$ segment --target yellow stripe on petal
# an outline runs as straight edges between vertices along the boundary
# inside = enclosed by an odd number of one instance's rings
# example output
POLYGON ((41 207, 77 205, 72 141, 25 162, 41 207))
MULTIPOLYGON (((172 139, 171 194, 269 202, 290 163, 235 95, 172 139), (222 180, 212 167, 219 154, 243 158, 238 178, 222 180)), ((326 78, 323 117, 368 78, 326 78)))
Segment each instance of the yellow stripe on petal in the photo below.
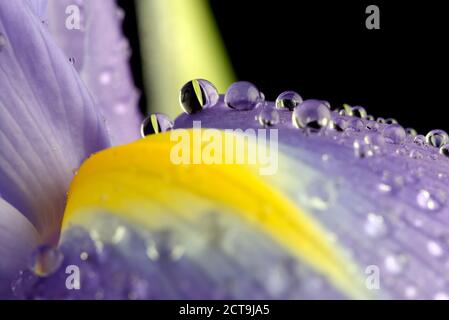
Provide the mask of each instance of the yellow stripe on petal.
MULTIPOLYGON (((155 206, 165 208, 166 214, 182 215, 185 220, 202 218, 190 197, 186 196, 183 202, 182 192, 202 197, 222 206, 233 209, 223 212, 233 212, 242 219, 262 230, 293 254, 307 262, 330 279, 338 288, 352 298, 369 298, 370 296, 360 276, 354 273, 355 265, 346 258, 342 257, 341 251, 330 241, 325 230, 308 215, 297 208, 293 202, 270 185, 266 181, 258 172, 259 164, 250 165, 230 164, 174 164, 173 157, 177 155, 176 149, 180 147, 179 137, 188 133, 189 139, 184 151, 189 150, 189 161, 194 162, 194 138, 207 132, 211 135, 219 135, 223 144, 227 151, 218 148, 208 154, 216 160, 211 162, 230 161, 225 157, 229 150, 229 144, 241 142, 239 135, 211 129, 180 130, 151 136, 131 144, 112 148, 101 152, 93 156, 84 163, 71 186, 63 224, 63 229, 72 224, 89 224, 89 212, 96 209, 112 212, 142 227, 153 228, 160 224, 160 213, 154 213, 155 206), (175 189, 178 198, 172 198, 175 189)), ((253 142, 244 140, 246 150, 251 150, 253 142)), ((207 147, 207 143, 202 142, 203 151, 207 147)), ((235 154, 234 160, 241 155, 235 154)))

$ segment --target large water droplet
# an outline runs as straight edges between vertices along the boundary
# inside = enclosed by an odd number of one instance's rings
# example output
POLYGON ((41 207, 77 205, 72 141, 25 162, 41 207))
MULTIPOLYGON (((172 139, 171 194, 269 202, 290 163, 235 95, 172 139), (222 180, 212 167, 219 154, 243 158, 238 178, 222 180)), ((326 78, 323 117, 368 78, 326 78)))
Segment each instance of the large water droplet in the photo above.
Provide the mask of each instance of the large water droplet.
POLYGON ((387 126, 386 126, 383 131, 382 133, 385 138, 386 142, 396 144, 400 144, 404 142, 406 138, 406 133, 402 126, 401 126, 397 124, 391 124, 387 126))
POLYGON ((297 93, 293 91, 285 91, 278 96, 276 100, 276 108, 281 109, 285 108, 291 111, 301 103, 303 102, 303 100, 301 96, 297 93))
POLYGON ((144 119, 141 125, 141 136, 144 137, 150 135, 168 131, 173 128, 173 123, 167 115, 160 113, 156 113, 150 115, 144 119))
POLYGON ((180 95, 180 103, 182 108, 186 113, 191 114, 199 112, 205 108, 213 107, 219 100, 219 95, 217 90, 214 85, 210 82, 206 80, 200 79, 195 79, 187 83, 181 88, 180 95))
POLYGON ((332 120, 329 124, 329 127, 334 130, 339 132, 343 132, 344 131, 348 128, 349 124, 349 120, 347 118, 340 116, 333 116, 332 120))
POLYGON ((437 211, 441 209, 444 205, 445 201, 445 196, 442 192, 434 191, 430 191, 425 189, 421 189, 418 193, 416 198, 418 206, 423 209, 427 211, 437 211))
POLYGON ((249 82, 243 81, 232 83, 228 89, 225 95, 225 102, 228 107, 238 110, 249 110, 254 109, 257 103, 261 101, 261 96, 259 91, 256 86, 249 82))
POLYGON ((365 109, 363 107, 359 106, 355 106, 353 107, 352 108, 352 115, 359 118, 364 119, 368 118, 367 117, 367 113, 365 109))
POLYGON ((448 134, 445 131, 437 129, 429 132, 426 136, 426 142, 430 145, 439 148, 445 144, 449 142, 449 138, 448 134))
POLYGON ((298 106, 294 110, 292 114, 292 121, 294 125, 298 128, 307 128, 315 130, 319 130, 324 127, 327 127, 330 121, 331 117, 330 111, 327 106, 318 100, 305 100, 298 106))
POLYGON ((262 108, 262 109, 257 117, 260 124, 265 127, 272 126, 273 126, 279 123, 280 117, 279 119, 279 114, 277 110, 273 108, 266 106, 262 108))
POLYGON ((48 245, 42 245, 37 247, 31 255, 29 262, 29 269, 37 275, 41 277, 47 276, 53 273, 60 267, 62 263, 64 258, 62 253, 58 249, 48 245))

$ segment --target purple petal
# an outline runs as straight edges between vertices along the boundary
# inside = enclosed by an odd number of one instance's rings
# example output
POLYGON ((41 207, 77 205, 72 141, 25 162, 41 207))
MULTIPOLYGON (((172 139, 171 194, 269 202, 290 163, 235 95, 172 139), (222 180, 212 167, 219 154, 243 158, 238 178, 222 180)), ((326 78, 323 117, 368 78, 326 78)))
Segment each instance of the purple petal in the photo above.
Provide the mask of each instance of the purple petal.
MULTIPOLYGON (((447 186, 449 179, 449 159, 439 153, 437 148, 427 144, 415 143, 409 135, 403 142, 403 131, 398 132, 396 127, 382 124, 371 130, 364 125, 360 131, 349 128, 342 133, 324 128, 319 134, 295 128, 292 122, 292 111, 278 110, 280 118, 279 123, 270 128, 279 129, 279 167, 276 174, 267 178, 300 207, 307 211, 326 228, 329 234, 359 266, 359 273, 366 276, 371 267, 378 268, 380 277, 380 287, 378 291, 383 297, 402 299, 434 299, 449 298, 449 212, 447 186), (361 149, 368 134, 373 142, 381 136, 390 143, 384 141, 378 149, 368 146, 364 154, 361 149), (355 141, 359 144, 359 149, 353 147, 355 141)), ((192 121, 201 121, 202 127, 229 129, 262 128, 258 121, 254 120, 261 111, 261 107, 248 111, 234 111, 221 102, 215 106, 192 115, 182 114, 175 122, 175 128, 192 127, 192 121)), ((355 117, 344 117, 349 121, 356 121, 355 117)), ((265 107, 275 107, 271 102, 265 107)), ((363 124, 367 121, 358 119, 363 124)), ((332 117, 338 117, 335 112, 332 117)))
POLYGON ((0 33, 4 39, 0 51, 0 125, 0 193, 3 198, 29 219, 44 239, 54 239, 58 232, 65 204, 65 199, 68 186, 75 172, 83 160, 93 153, 110 145, 104 122, 88 93, 73 67, 52 40, 45 27, 28 6, 28 1, 0 1, 0 33))
POLYGON ((127 41, 124 37, 121 30, 121 13, 113 0, 91 1, 81 1, 79 7, 81 14, 82 30, 68 30, 65 25, 67 17, 66 10, 67 6, 73 5, 73 1, 65 0, 52 0, 50 4, 50 15, 49 22, 51 31, 55 36, 58 43, 66 53, 67 57, 74 59, 75 67, 80 72, 83 79, 94 96, 97 103, 103 112, 110 128, 115 143, 119 144, 133 141, 140 138, 139 130, 142 119, 138 109, 139 94, 134 86, 132 76, 129 65, 130 49, 127 41))
POLYGON ((27 258, 39 241, 39 237, 36 230, 31 224, 23 215, 4 200, 0 198, 0 285, 0 297, 4 297, 10 290, 10 283, 13 276, 15 276, 18 270, 26 265, 27 258))

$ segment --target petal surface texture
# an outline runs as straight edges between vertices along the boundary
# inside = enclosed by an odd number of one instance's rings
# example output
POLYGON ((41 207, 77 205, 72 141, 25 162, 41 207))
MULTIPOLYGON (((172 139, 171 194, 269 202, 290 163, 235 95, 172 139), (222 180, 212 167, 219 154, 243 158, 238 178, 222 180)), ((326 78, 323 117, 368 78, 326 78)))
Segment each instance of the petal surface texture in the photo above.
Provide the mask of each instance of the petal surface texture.
POLYGON ((49 0, 49 28, 58 43, 79 72, 103 113, 111 130, 114 145, 130 142, 140 138, 140 126, 142 119, 138 106, 140 95, 134 85, 129 60, 132 52, 127 40, 123 35, 121 28, 124 12, 116 6, 115 0, 87 1, 49 0))
POLYGON ((27 218, 35 227, 45 241, 54 241, 57 237, 66 200, 66 194, 70 181, 83 160, 95 152, 110 146, 110 140, 103 120, 92 99, 75 70, 51 38, 44 23, 35 14, 35 9, 28 6, 32 1, 0 1, 0 35, 2 39, 0 49, 0 195, 27 218))

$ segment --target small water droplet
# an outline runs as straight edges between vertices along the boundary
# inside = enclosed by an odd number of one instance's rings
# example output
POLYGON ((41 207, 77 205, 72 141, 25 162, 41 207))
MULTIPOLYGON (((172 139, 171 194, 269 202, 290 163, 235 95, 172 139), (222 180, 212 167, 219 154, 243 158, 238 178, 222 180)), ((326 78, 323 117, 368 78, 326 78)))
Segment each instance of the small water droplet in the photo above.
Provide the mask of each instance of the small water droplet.
POLYGON ((407 264, 408 260, 407 256, 403 254, 390 254, 386 256, 384 263, 386 270, 394 274, 398 274, 402 272, 407 264))
POLYGON ((174 124, 167 115, 160 113, 156 113, 150 115, 144 119, 141 125, 141 137, 145 137, 149 135, 156 134, 168 131, 172 129, 174 124))
POLYGON ((347 129, 359 132, 360 131, 364 128, 364 124, 363 124, 362 120, 361 120, 357 118, 351 118, 348 123, 348 127, 347 129))
POLYGON ((412 128, 406 128, 405 130, 407 135, 411 137, 415 138, 418 134, 416 130, 412 128))
POLYGON ((257 117, 260 124, 264 127, 273 126, 279 123, 279 114, 277 110, 273 108, 266 106, 262 108, 262 109, 257 117))
POLYGON ((276 108, 281 109, 285 108, 291 111, 301 103, 303 102, 303 100, 301 96, 297 93, 293 91, 285 91, 278 96, 276 100, 276 108))
POLYGON ((225 95, 225 102, 227 106, 233 109, 240 110, 250 110, 254 108, 261 99, 260 93, 256 86, 249 82, 243 81, 232 83, 228 89, 225 95))
POLYGON ((48 245, 41 245, 35 249, 31 255, 29 263, 29 269, 37 275, 41 277, 45 277, 55 272, 61 265, 64 259, 63 255, 58 249, 48 245))
POLYGON ((398 124, 398 121, 396 119, 392 118, 389 118, 385 119, 385 124, 390 124, 388 125, 394 124, 398 124))
POLYGON ((354 115, 352 113, 352 108, 351 106, 347 104, 343 104, 342 108, 338 111, 339 115, 344 116, 350 116, 354 115))
POLYGON ((359 106, 355 106, 353 107, 352 108, 352 115, 359 118, 364 119, 368 118, 367 117, 367 113, 365 109, 363 107, 359 106))
POLYGON ((439 148, 445 144, 449 142, 449 138, 448 134, 445 131, 437 129, 429 132, 426 136, 426 142, 430 145, 439 148))
POLYGON ((422 209, 426 210, 427 211, 437 211, 441 209, 444 205, 445 201, 445 197, 444 193, 436 191, 430 191, 425 189, 421 189, 418 193, 416 198, 418 206, 422 209))
POLYGON ((305 100, 299 105, 295 108, 292 114, 292 121, 294 125, 298 128, 305 128, 314 130, 318 131, 325 127, 327 127, 330 122, 331 116, 330 110, 321 101, 317 100, 305 100))
POLYGON ((109 85, 112 81, 112 72, 108 71, 110 70, 104 70, 106 71, 102 71, 99 75, 99 78, 98 78, 101 85, 109 85))
POLYGON ((427 249, 429 253, 433 256, 437 257, 441 257, 444 253, 443 249, 439 243, 433 240, 432 240, 427 243, 427 249))
POLYGON ((426 144, 426 140, 425 136, 421 135, 417 135, 414 139, 413 142, 419 146, 424 146, 426 144))
POLYGON ((376 151, 380 151, 382 147, 384 147, 386 143, 385 138, 379 133, 369 133, 364 136, 364 142, 367 144, 371 145, 374 149, 376 151))
POLYGON ((439 150, 439 152, 440 154, 445 156, 448 157, 449 157, 449 144, 444 144, 446 145, 441 146, 439 150))
POLYGON ((74 57, 70 57, 69 59, 69 63, 73 65, 75 65, 76 61, 74 57))
POLYGON ((386 142, 394 144, 400 144, 404 142, 406 138, 406 133, 404 129, 400 125, 396 124, 391 124, 387 126, 386 126, 383 131, 382 133, 385 138, 386 142))
POLYGON ((356 139, 353 143, 354 155, 359 158, 366 158, 374 156, 374 152, 370 144, 365 143, 365 141, 356 139))
POLYGON ((195 79, 188 82, 181 88, 179 98, 180 104, 185 113, 190 114, 196 113, 206 108, 212 107, 217 103, 219 99, 219 95, 217 90, 214 85, 210 82, 206 80, 200 79, 195 79))
POLYGON ((369 121, 375 121, 375 120, 374 116, 370 115, 367 115, 366 119, 369 121))
POLYGON ((334 130, 339 132, 343 132, 344 131, 348 128, 349 124, 349 120, 344 117, 340 116, 333 116, 332 120, 329 124, 329 127, 334 130))
POLYGON ((421 153, 422 152, 416 149, 412 149, 414 150, 411 150, 409 155, 410 157, 410 158, 414 159, 419 160, 423 158, 423 154, 421 153))
POLYGON ((376 121, 381 124, 385 124, 386 122, 386 120, 384 118, 380 117, 378 117, 376 121))
POLYGON ((366 128, 370 130, 375 131, 379 130, 380 126, 377 122, 372 120, 368 120, 366 123, 366 128))
POLYGON ((364 226, 364 229, 367 234, 372 237, 380 237, 385 235, 387 231, 387 227, 383 217, 374 213, 369 213, 367 216, 364 226))

